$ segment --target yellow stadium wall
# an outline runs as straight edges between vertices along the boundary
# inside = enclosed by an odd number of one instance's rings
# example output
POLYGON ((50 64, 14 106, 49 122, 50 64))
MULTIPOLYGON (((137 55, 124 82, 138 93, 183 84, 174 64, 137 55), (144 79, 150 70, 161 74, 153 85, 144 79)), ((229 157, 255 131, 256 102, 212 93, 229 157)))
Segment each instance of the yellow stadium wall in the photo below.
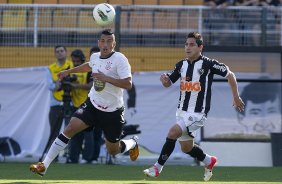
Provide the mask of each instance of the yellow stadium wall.
MULTIPOLYGON (((123 53, 127 56, 132 67, 132 72, 139 71, 157 71, 172 70, 177 62, 185 57, 184 48, 157 48, 130 47, 128 48, 122 48, 121 51, 123 53)), ((37 66, 47 66, 52 63, 55 62, 54 49, 53 47, 41 47, 37 48, 27 47, 0 47, 0 68, 28 67, 37 66)), ((215 58, 223 62, 229 66, 235 72, 260 72, 260 66, 258 63, 258 58, 254 57, 251 55, 242 54, 237 57, 233 57, 226 54, 216 54, 215 58)), ((81 48, 87 58, 89 58, 89 47, 85 48, 81 48)), ((71 53, 75 48, 68 47, 67 50, 69 59, 71 53)), ((272 70, 271 68, 268 69, 272 70)))
MULTIPOLYGON (((132 71, 149 71, 166 70, 170 69, 174 66, 175 62, 181 59, 184 56, 183 49, 175 48, 124 48, 120 50, 128 57, 128 59, 132 66, 132 71)), ((26 67, 37 66, 46 66, 54 62, 55 62, 54 49, 53 47, 43 47, 39 48, 25 47, 2 47, 0 50, 0 54, 1 58, 0 65, 1 68, 26 67)), ((80 48, 84 53, 87 59, 89 56, 89 47, 85 48, 80 48)), ((69 58, 72 51, 78 48, 71 48, 67 48, 69 58)))

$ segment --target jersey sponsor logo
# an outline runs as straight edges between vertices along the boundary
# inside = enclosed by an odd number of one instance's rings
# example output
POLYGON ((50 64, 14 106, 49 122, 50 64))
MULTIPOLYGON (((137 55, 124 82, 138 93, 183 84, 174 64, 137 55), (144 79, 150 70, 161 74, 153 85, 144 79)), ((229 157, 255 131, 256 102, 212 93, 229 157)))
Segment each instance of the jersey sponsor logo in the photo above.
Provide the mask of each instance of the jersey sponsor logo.
POLYGON ((225 72, 226 71, 226 67, 225 66, 221 66, 216 64, 212 66, 214 67, 213 68, 220 70, 221 72, 225 72))
POLYGON ((99 80, 94 77, 94 89, 99 92, 103 90, 105 87, 105 82, 99 80))
POLYGON ((197 92, 201 91, 201 87, 200 82, 196 82, 188 81, 190 82, 185 81, 181 81, 180 84, 180 89, 181 91, 185 91, 189 92, 192 91, 197 92))

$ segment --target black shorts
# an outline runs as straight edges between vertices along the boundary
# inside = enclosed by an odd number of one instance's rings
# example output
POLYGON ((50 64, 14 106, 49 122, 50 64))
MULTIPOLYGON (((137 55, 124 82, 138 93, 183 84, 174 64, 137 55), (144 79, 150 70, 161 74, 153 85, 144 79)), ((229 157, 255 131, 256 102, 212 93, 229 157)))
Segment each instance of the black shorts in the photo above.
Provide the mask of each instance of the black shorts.
POLYGON ((81 120, 86 124, 90 126, 96 127, 102 129, 105 137, 108 141, 114 143, 119 141, 122 134, 122 130, 125 122, 124 117, 124 107, 120 108, 113 112, 105 112, 98 109, 94 107, 89 98, 74 112, 73 116, 81 120))

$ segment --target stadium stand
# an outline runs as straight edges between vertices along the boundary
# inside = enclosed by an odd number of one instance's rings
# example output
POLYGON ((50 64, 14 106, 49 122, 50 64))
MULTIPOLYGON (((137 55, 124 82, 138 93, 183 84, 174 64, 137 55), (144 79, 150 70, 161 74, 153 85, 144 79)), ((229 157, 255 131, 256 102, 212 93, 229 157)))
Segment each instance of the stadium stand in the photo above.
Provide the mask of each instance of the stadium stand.
POLYGON ((119 0, 109 0, 108 2, 109 4, 113 4, 128 5, 132 5, 133 4, 132 0, 121 0, 123 1, 119 0))
POLYGON ((134 0, 134 5, 158 5, 158 0, 149 0, 151 1, 145 0, 134 0))
POLYGON ((108 3, 108 1, 106 0, 83 0, 83 4, 95 4, 104 3, 108 3))
POLYGON ((0 4, 10 3, 11 4, 92 4, 107 3, 115 5, 164 5, 203 5, 203 0, 0 0, 0 4))
POLYGON ((153 13, 151 12, 147 12, 143 11, 141 12, 130 12, 129 17, 129 23, 130 29, 134 30, 135 32, 139 30, 136 29, 144 28, 145 30, 149 30, 153 28, 153 23, 152 19, 153 17, 153 13))
POLYGON ((83 4, 83 0, 59 0, 59 4, 83 4))
POLYGON ((203 0, 184 0, 183 5, 203 5, 203 0))
POLYGON ((14 28, 25 28, 26 26, 26 10, 4 10, 3 13, 3 21, 2 26, 5 27, 13 29, 14 28))
POLYGON ((33 0, 33 3, 36 4, 57 4, 57 0, 33 0))
POLYGON ((76 28, 78 23, 77 20, 77 11, 71 11, 59 10, 55 10, 53 17, 53 27, 56 28, 76 28))
POLYGON ((83 29, 85 30, 82 32, 88 32, 92 30, 87 30, 85 29, 90 29, 95 27, 95 24, 93 24, 92 12, 86 11, 81 10, 79 13, 79 15, 78 28, 83 29))
POLYGON ((31 4, 34 2, 31 0, 8 0, 8 3, 15 4, 31 4))
POLYGON ((159 5, 183 5, 183 0, 172 0, 174 1, 168 0, 159 0, 159 5))

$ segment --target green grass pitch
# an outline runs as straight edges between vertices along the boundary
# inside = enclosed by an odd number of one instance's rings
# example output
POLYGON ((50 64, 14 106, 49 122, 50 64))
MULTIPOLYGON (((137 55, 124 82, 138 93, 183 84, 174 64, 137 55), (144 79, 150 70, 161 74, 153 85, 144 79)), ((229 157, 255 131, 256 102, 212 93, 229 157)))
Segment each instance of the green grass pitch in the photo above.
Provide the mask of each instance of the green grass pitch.
MULTIPOLYGON (((89 184, 158 184, 195 184, 206 183, 202 180, 203 176, 203 167, 193 166, 179 166, 167 165, 161 174, 159 178, 149 178, 143 175, 143 170, 148 166, 135 166, 113 165, 93 165, 71 164, 52 164, 49 168, 47 174, 43 177, 34 174, 29 171, 29 167, 30 163, 0 163, 0 183, 19 184, 47 183, 53 184, 57 183, 62 184, 70 184, 74 183, 89 184)), ((207 183, 216 184, 282 184, 282 167, 214 167, 214 177, 207 183)))

